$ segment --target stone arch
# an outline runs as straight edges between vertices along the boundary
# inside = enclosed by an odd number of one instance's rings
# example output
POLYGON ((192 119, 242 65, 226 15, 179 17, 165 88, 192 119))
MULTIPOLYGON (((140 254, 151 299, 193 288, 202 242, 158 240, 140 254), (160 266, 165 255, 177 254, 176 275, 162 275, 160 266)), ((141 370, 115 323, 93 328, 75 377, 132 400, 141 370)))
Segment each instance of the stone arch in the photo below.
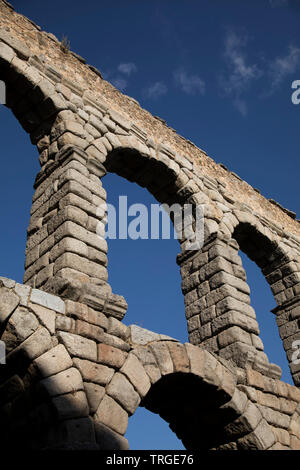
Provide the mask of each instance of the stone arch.
POLYGON ((299 257, 283 238, 271 231, 269 227, 264 226, 257 218, 248 213, 240 211, 236 211, 232 214, 225 216, 222 222, 231 232, 231 237, 237 241, 239 247, 261 270, 270 287, 277 305, 272 311, 276 316, 280 336, 283 342, 293 379, 296 385, 299 383, 299 367, 295 364, 293 364, 292 357, 295 350, 292 346, 293 342, 300 339, 298 331, 299 325, 297 309, 299 300, 298 299, 300 276, 300 270, 299 257))
POLYGON ((170 427, 182 441, 186 448, 193 451, 213 449, 243 449, 249 447, 260 449, 270 448, 276 440, 270 428, 255 405, 247 399, 246 395, 236 387, 236 376, 229 363, 221 362, 209 352, 188 343, 184 344, 168 340, 160 340, 133 348, 121 369, 116 373, 106 389, 106 396, 101 403, 94 417, 97 424, 112 427, 114 432, 125 433, 127 425, 127 416, 133 414, 139 405, 144 406, 149 410, 158 414, 169 423, 170 427), (109 417, 108 409, 111 413, 109 417))
MULTIPOLYGON (((56 88, 55 81, 51 80, 44 72, 45 65, 42 60, 35 56, 31 56, 26 47, 12 41, 15 49, 4 42, 0 42, 0 62, 1 80, 5 83, 6 99, 5 105, 11 110, 23 128, 30 136, 31 141, 37 148, 40 155, 39 160, 42 167, 54 154, 57 148, 50 148, 51 132, 55 123, 56 116, 59 112, 68 110, 63 94, 58 92, 56 88)), ((9 33, 7 35, 7 43, 10 43, 9 33)))

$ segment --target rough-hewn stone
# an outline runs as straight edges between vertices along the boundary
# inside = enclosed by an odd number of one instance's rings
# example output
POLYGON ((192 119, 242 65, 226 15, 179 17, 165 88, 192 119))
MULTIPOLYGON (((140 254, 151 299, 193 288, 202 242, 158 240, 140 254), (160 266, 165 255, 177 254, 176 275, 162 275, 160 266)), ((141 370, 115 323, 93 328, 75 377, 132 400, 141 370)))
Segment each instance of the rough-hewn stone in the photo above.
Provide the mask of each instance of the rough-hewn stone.
MULTIPOLYGON (((294 213, 265 198, 221 164, 217 164, 192 143, 177 135, 166 123, 142 109, 136 101, 122 94, 101 78, 98 72, 77 55, 66 51, 53 35, 41 31, 31 22, 0 0, 0 72, 4 74, 10 92, 8 104, 37 148, 41 169, 36 179, 27 240, 24 285, 0 277, 0 307, 1 337, 8 347, 7 363, 11 377, 1 386, 10 401, 0 411, 1 417, 13 416, 17 423, 39 421, 40 430, 49 434, 49 443, 58 445, 60 433, 65 434, 65 448, 127 449, 129 445, 124 437, 128 418, 140 401, 166 419, 177 434, 191 448, 215 448, 215 436, 224 435, 225 443, 217 443, 219 449, 299 449, 299 389, 278 380, 282 373, 278 365, 270 363, 263 347, 254 310, 250 305, 249 289, 238 249, 244 251, 261 269, 272 289, 277 305, 273 310, 295 384, 300 385, 300 367, 294 361, 294 342, 299 340, 300 248, 299 224, 294 213), (192 214, 180 243, 181 253, 176 259, 180 267, 190 343, 185 345, 167 336, 121 323, 128 307, 125 298, 113 293, 108 283, 107 256, 108 245, 104 237, 106 192, 100 180, 108 171, 112 171, 147 188, 161 203, 190 203, 201 208, 204 217, 203 244, 196 250, 188 250, 188 239, 196 222, 192 214), (45 429, 51 420, 42 414, 44 403, 27 414, 33 388, 43 401, 42 389, 49 394, 55 407, 49 431, 45 429), (185 381, 192 380, 187 399, 182 404, 185 381), (203 421, 204 435, 199 438, 198 413, 203 421), (223 418, 227 424, 220 433, 217 425, 223 418), (65 421, 57 428, 57 419, 65 421)), ((27 438, 27 428, 20 427, 20 434, 27 438)))

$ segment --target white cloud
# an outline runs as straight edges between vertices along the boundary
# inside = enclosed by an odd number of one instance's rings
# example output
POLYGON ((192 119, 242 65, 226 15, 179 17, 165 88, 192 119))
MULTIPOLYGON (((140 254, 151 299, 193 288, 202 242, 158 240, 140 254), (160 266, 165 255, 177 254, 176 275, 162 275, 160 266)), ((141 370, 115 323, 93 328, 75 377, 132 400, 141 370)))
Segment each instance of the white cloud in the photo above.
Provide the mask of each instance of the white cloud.
POLYGON ((248 113, 248 107, 246 101, 242 99, 238 98, 236 98, 233 102, 233 103, 236 108, 242 115, 242 116, 246 116, 248 113))
POLYGON ((133 73, 137 71, 137 66, 132 62, 128 62, 130 63, 123 63, 119 64, 118 69, 118 71, 125 74, 129 76, 133 73))
POLYGON ((189 75, 183 70, 179 70, 174 73, 174 78, 177 83, 182 89, 186 94, 194 94, 198 93, 203 95, 205 92, 205 82, 199 76, 195 75, 189 75))
POLYGON ((110 80, 110 82, 117 88, 121 91, 124 91, 126 89, 127 85, 127 80, 121 77, 117 77, 110 80))
POLYGON ((247 116, 247 104, 245 100, 242 96, 248 89, 253 82, 261 76, 263 72, 259 69, 257 65, 249 63, 245 52, 245 48, 248 42, 247 37, 239 35, 232 31, 229 31, 226 36, 225 41, 224 59, 227 66, 227 73, 222 75, 220 78, 220 84, 221 88, 226 95, 232 97, 234 105, 243 116, 247 116))
POLYGON ((153 99, 156 99, 160 97, 161 96, 166 94, 168 90, 166 85, 162 82, 156 82, 151 85, 148 88, 144 89, 144 93, 146 97, 153 99))
POLYGON ((278 57, 270 64, 270 68, 269 73, 271 77, 271 87, 269 91, 269 95, 270 94, 275 91, 286 78, 296 72, 296 71, 300 66, 300 48, 293 46, 289 46, 288 53, 284 56, 278 57))
POLYGON ((240 93, 248 87, 250 83, 261 75, 261 73, 256 64, 247 64, 246 55, 243 50, 247 43, 247 38, 238 36, 235 32, 230 31, 227 35, 225 42, 225 48, 224 57, 227 63, 227 66, 229 70, 229 74, 227 78, 225 78, 223 85, 225 92, 229 94, 234 93, 240 93))

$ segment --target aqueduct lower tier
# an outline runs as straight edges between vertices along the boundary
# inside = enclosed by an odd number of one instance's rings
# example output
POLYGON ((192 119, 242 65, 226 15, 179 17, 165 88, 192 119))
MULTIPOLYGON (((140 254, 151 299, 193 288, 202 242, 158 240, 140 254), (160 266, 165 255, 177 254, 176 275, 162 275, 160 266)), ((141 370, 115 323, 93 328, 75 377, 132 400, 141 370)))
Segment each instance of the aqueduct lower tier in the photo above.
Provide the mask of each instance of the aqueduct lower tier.
MULTIPOLYGON (((1 277, 0 296, 1 339, 5 342, 8 354, 6 364, 0 366, 0 414, 5 434, 0 442, 7 446, 19 436, 24 448, 125 449, 129 446, 124 436, 128 419, 140 404, 163 417, 188 449, 300 449, 300 365, 293 362, 294 342, 300 339, 300 229, 294 213, 267 199, 232 172, 212 160, 201 150, 177 134, 160 119, 152 116, 134 100, 122 94, 102 78, 98 71, 28 19, 16 13, 9 4, 0 0, 0 79, 6 84, 7 104, 37 147, 41 169, 36 179, 26 250, 24 285, 1 277), (189 341, 186 345, 166 336, 121 323, 127 308, 125 298, 113 293, 108 283, 107 260, 107 243, 98 236, 100 226, 104 230, 104 214, 97 209, 107 200, 101 180, 107 171, 114 172, 148 189, 160 203, 191 204, 204 212, 204 244, 196 251, 187 250, 187 233, 180 240, 181 252, 177 259, 181 272, 189 341), (278 304, 274 311, 295 386, 281 382, 281 368, 269 362, 260 337, 256 315, 250 304, 249 289, 239 253, 240 248, 261 268, 278 304)), ((189 224, 194 227, 195 221, 192 217, 189 224)))

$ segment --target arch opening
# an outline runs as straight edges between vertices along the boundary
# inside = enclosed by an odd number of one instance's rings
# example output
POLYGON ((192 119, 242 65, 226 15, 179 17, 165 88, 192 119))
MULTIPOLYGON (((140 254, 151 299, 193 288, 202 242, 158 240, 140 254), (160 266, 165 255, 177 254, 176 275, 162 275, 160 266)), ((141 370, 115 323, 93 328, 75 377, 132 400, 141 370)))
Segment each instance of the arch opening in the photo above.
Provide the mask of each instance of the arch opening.
POLYGON ((251 283, 253 287, 253 292, 257 293, 261 300, 256 304, 252 296, 251 301, 256 312, 267 309, 271 311, 274 316, 274 320, 270 318, 259 316, 257 319, 264 330, 261 336, 264 340, 267 354, 271 357, 275 358, 275 363, 279 364, 283 372, 283 378, 287 383, 292 383, 291 374, 291 354, 290 352, 292 339, 295 328, 289 325, 291 318, 290 312, 285 310, 285 304, 293 303, 294 291, 293 286, 298 283, 298 278, 297 267, 293 260, 282 249, 278 244, 270 240, 255 227, 249 223, 240 223, 235 229, 233 233, 233 238, 237 241, 241 251, 246 256, 243 256, 243 263, 248 266, 249 275, 251 273, 251 283), (263 277, 270 288, 270 294, 263 285, 263 277), (286 353, 288 361, 284 360, 283 353, 284 349, 286 353), (274 330, 274 323, 277 323, 278 330, 274 330), (272 297, 275 301, 276 306, 272 306, 272 297), (257 290, 257 280, 260 279, 259 284, 259 289, 257 290), (289 365, 290 371, 288 369, 287 365, 289 365), (277 341, 281 342, 280 346, 277 341))
POLYGON ((1 241, 2 239, 1 270, 0 276, 11 278, 21 283, 24 275, 24 257, 26 241, 26 231, 29 223, 30 215, 31 201, 33 193, 33 184, 35 176, 39 170, 39 163, 37 158, 34 158, 36 153, 25 132, 18 124, 11 110, 3 106, 0 106, 0 112, 1 142, 3 159, 0 180, 2 208, 1 216, 2 220, 1 241))
POLYGON ((229 395, 214 385, 191 373, 176 372, 162 377, 154 384, 141 402, 140 406, 159 416, 168 423, 170 428, 188 451, 211 450, 228 446, 235 446, 231 443, 244 434, 232 428, 231 423, 239 418, 239 413, 228 405, 229 395))
MULTIPOLYGON (((176 257, 178 250, 178 241, 173 238, 165 240, 159 239, 139 239, 133 240, 128 237, 127 239, 108 239, 108 264, 109 280, 114 290, 125 297, 129 306, 128 311, 124 319, 125 324, 136 324, 143 328, 175 337, 183 342, 187 340, 187 329, 184 314, 184 302, 180 287, 180 273, 176 265, 176 257)), ((136 203, 143 204, 150 215, 151 209, 151 204, 158 204, 149 192, 119 176, 109 172, 103 179, 103 184, 107 191, 107 202, 118 208, 119 196, 126 195, 127 199, 127 207, 136 203)), ((133 218, 128 217, 128 221, 133 218)))

